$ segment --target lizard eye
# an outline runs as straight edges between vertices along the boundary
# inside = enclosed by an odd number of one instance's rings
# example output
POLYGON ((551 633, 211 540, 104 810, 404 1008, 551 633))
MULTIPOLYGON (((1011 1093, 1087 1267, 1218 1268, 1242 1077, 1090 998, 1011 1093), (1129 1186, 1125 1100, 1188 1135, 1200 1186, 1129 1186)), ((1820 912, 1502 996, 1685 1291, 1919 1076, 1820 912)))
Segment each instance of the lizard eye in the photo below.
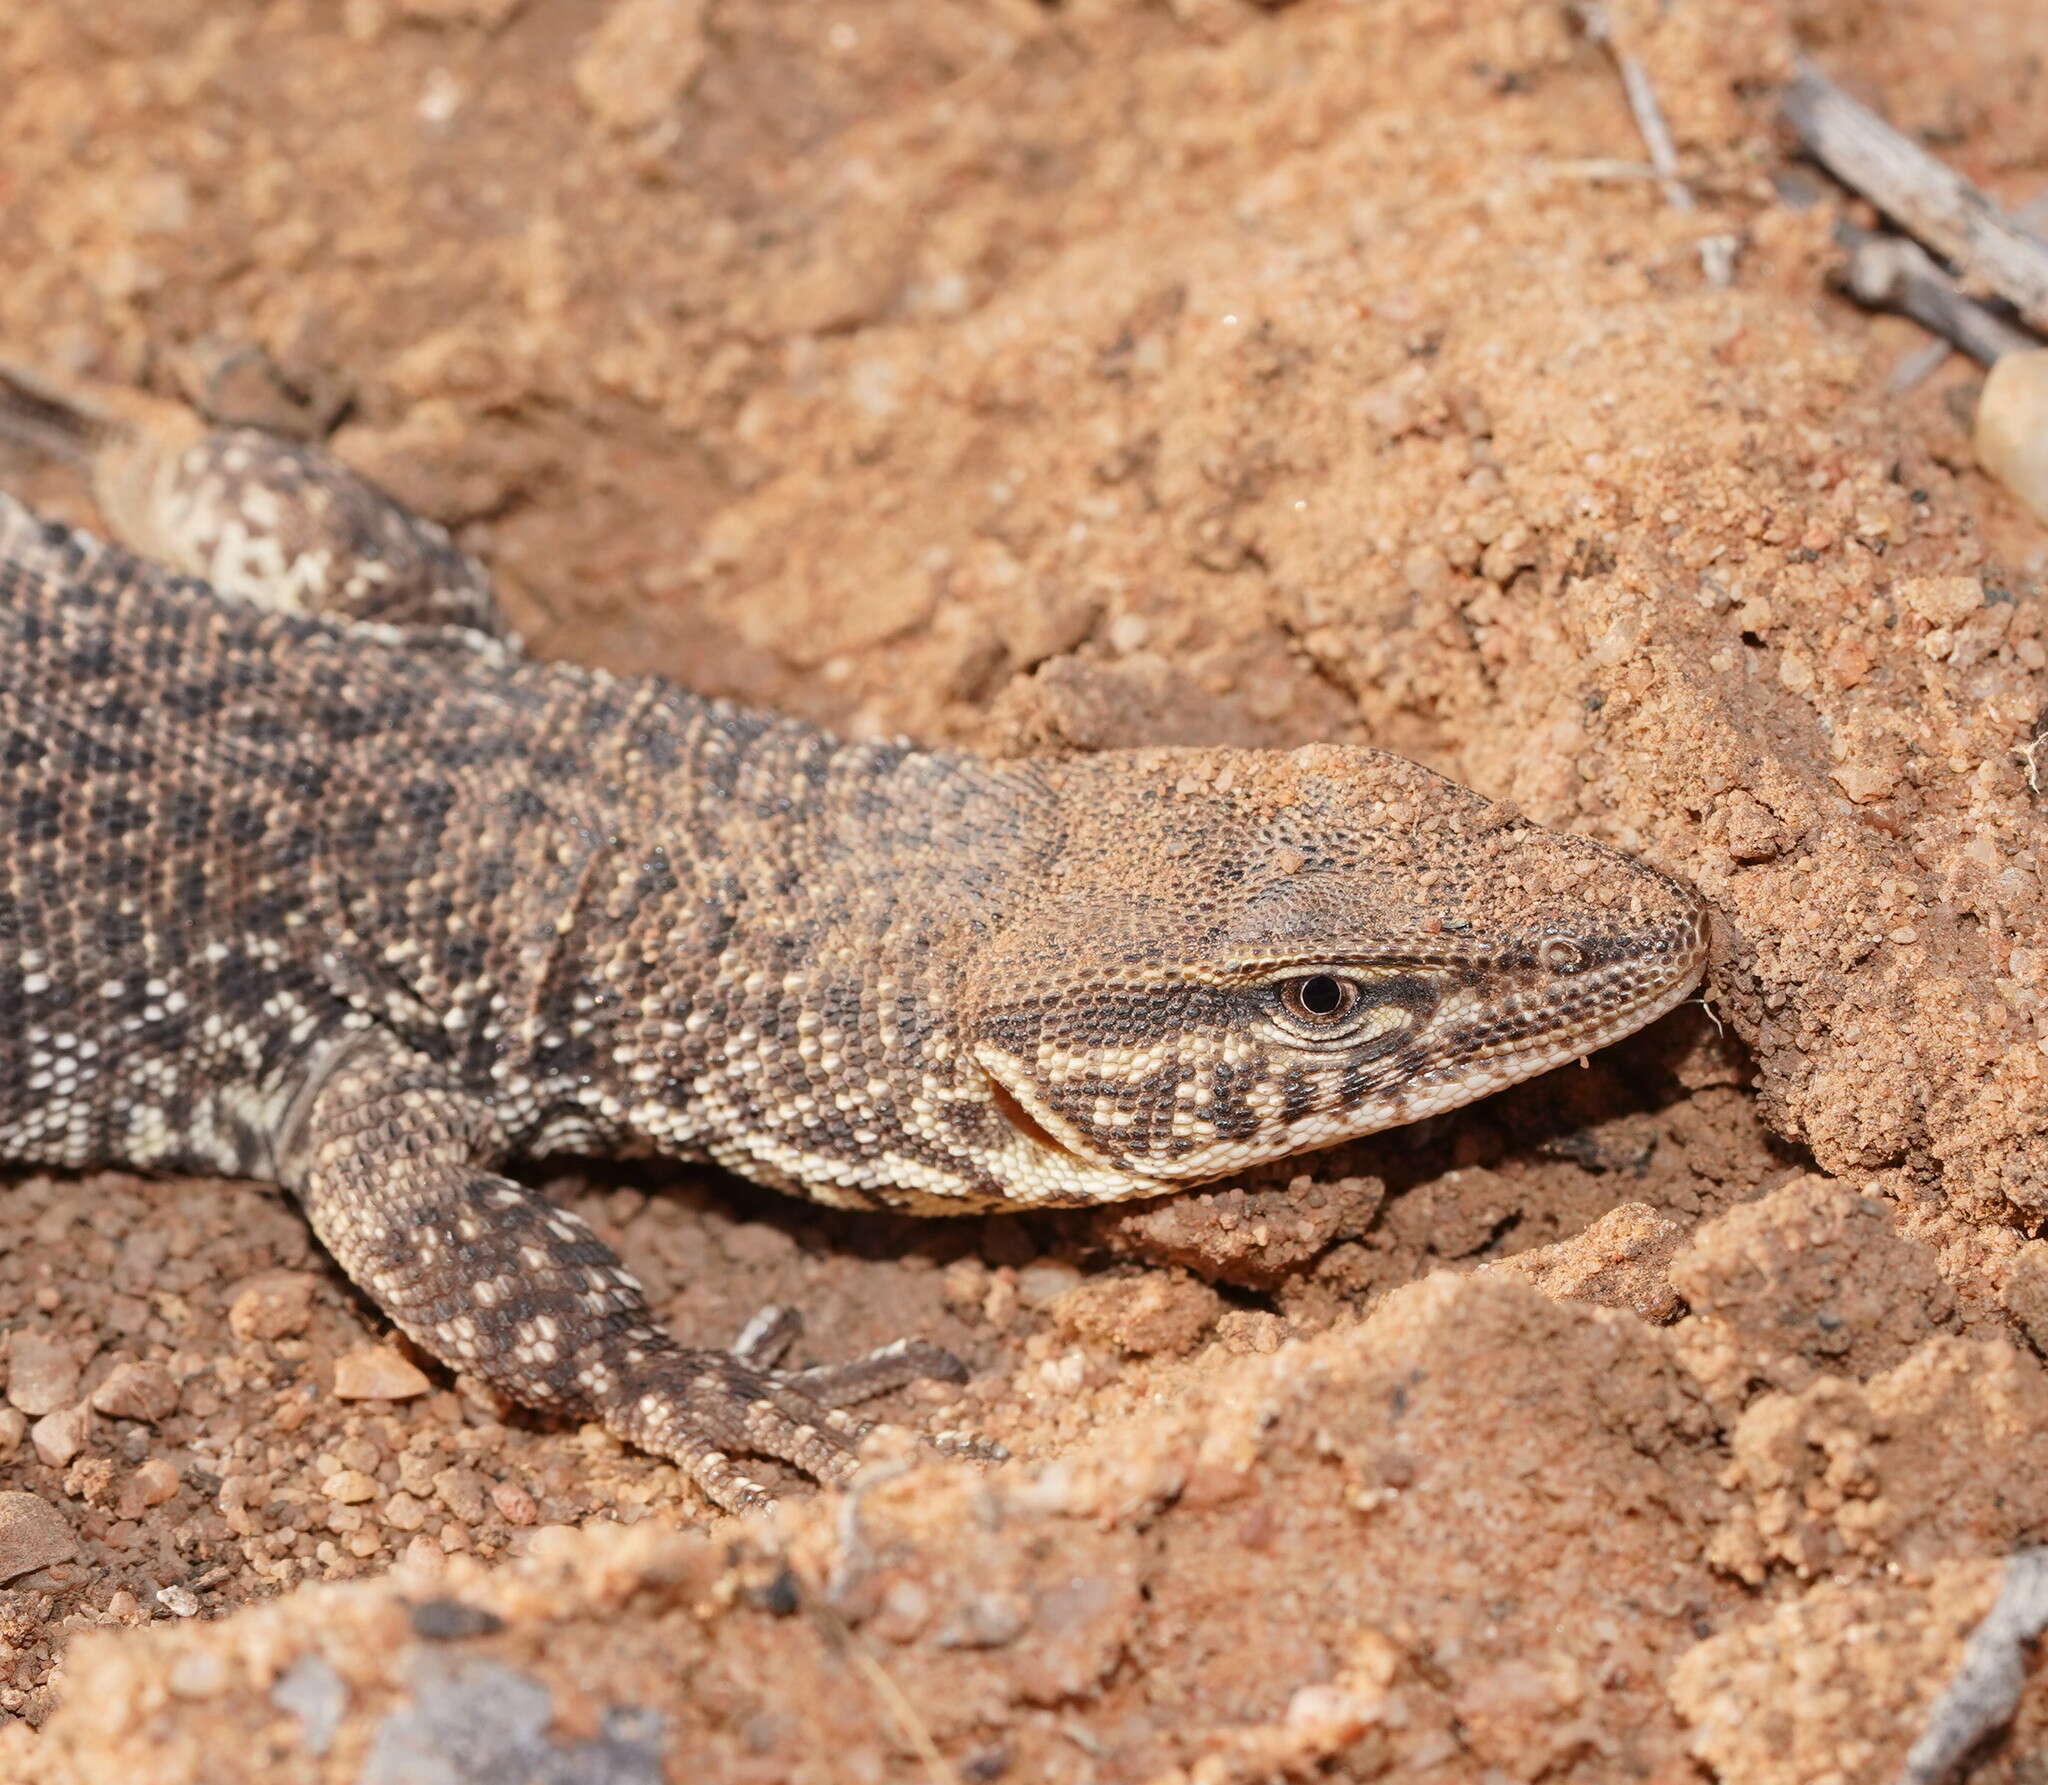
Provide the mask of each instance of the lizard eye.
POLYGON ((1436 1007, 1437 993, 1427 980, 1414 974, 1374 973, 1364 978, 1337 971, 1297 971, 1269 982, 1266 994, 1271 1023, 1293 1042, 1313 1047, 1341 1047, 1349 1053, 1368 1050, 1362 1057, 1371 1057, 1395 1047, 1425 1022, 1436 1007))
POLYGON ((1538 947, 1538 957, 1542 965, 1553 972, 1568 973, 1578 970, 1584 963, 1584 949, 1568 937, 1558 935, 1545 938, 1538 947))
POLYGON ((1356 982, 1325 972, 1284 980, 1279 988, 1282 1003, 1287 1013, 1301 1024, 1312 1029, 1334 1027, 1347 1018, 1359 1003, 1361 992, 1356 982))

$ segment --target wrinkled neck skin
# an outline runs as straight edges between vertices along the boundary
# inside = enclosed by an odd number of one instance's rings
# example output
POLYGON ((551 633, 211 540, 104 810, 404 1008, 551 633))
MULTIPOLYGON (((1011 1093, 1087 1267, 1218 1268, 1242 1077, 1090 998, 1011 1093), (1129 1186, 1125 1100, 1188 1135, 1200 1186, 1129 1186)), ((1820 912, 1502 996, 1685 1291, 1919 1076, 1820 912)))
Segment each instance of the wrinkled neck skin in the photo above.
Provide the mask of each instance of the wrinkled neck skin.
POLYGON ((536 1152, 627 1146, 704 1159, 826 1203, 946 1212, 1031 1200, 1080 1203, 1159 1193, 1158 1183, 1062 1152, 1023 1121, 977 1060, 961 1022, 964 971, 1021 908, 1042 897, 1061 848, 1056 810, 1034 768, 904 747, 845 743, 792 722, 680 698, 664 707, 655 746, 639 745, 618 768, 619 795, 600 843, 570 835, 563 848, 592 857, 575 879, 560 949, 537 999, 552 1014, 534 1071, 556 1085, 549 1118, 525 1142, 536 1152))

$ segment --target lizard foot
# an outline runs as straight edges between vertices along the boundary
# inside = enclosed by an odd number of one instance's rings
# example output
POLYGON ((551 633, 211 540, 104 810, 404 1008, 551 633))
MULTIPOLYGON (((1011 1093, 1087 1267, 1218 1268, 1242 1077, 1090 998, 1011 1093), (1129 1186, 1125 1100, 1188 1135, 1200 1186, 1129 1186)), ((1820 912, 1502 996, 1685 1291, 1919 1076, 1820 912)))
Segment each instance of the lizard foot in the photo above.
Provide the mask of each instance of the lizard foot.
MULTIPOLYGON (((605 1423, 619 1438, 678 1463, 720 1509, 735 1513, 762 1510, 774 1503, 774 1493, 734 1464, 735 1452, 775 1458, 826 1485, 842 1485, 858 1471, 860 1444, 879 1424, 846 1411, 848 1405, 919 1379, 964 1380, 965 1368, 949 1353, 922 1340, 902 1340, 844 1364, 783 1371, 775 1364, 802 1328, 793 1309, 770 1306, 749 1323, 729 1352, 662 1346, 647 1355, 607 1408, 605 1423)), ((1001 1447, 961 1432, 933 1434, 926 1441, 948 1456, 994 1461, 1008 1456, 1001 1447)))

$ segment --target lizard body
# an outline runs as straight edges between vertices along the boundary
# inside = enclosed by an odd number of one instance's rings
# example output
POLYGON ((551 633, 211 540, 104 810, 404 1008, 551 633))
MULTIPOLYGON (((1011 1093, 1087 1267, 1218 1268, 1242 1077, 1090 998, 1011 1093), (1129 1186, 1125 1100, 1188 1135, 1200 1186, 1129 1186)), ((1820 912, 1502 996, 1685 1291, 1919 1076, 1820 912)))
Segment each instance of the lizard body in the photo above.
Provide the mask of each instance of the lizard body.
POLYGON ((762 1500, 731 1456, 753 1450, 841 1480, 862 1429, 842 1404, 951 1361, 912 1344, 837 1370, 778 1373, 759 1343, 736 1354, 685 1348, 653 1323, 634 1281, 585 1226, 505 1174, 508 1161, 563 1151, 697 1156, 830 1203, 936 1212, 1097 1202, 1158 1193, 1445 1109, 1604 1045, 1681 1000, 1704 961, 1705 910, 1684 886, 1597 843, 1539 830, 1419 766, 1369 749, 1151 750, 1048 763, 852 742, 646 679, 527 659, 499 636, 487 578, 450 541, 313 450, 144 419, 66 435, 102 475, 117 449, 143 518, 115 522, 173 566, 213 573, 243 600, 0 502, 0 1159, 24 1164, 199 1169, 283 1182, 346 1271, 423 1348, 529 1404, 583 1414, 686 1467, 720 1505, 762 1500), (363 581, 349 556, 368 539, 391 572, 363 581))

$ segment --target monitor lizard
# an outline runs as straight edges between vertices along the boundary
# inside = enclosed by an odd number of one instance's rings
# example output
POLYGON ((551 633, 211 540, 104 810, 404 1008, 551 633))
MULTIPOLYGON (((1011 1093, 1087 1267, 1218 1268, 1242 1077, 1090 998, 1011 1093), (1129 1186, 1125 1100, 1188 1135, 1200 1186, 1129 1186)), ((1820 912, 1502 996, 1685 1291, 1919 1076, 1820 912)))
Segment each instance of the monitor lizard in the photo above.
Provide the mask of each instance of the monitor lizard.
POLYGON ((51 523, 0 495, 0 1160, 33 1167, 207 1171, 282 1183, 340 1266, 424 1351, 528 1406, 589 1418, 686 1470, 718 1507, 748 1510, 770 1498, 735 1458, 766 1455, 826 1483, 848 1477, 868 1427, 847 1409, 867 1394, 959 1366, 917 1340, 842 1366, 780 1371, 776 1321, 729 1350, 683 1345, 655 1322, 634 1279, 585 1223, 507 1174, 513 1160, 642 1152, 705 1160, 829 1204, 946 1213, 1145 1198, 1446 1110, 1600 1048, 1679 1003, 1703 972, 1707 909, 1680 881, 1592 840, 1547 830, 1415 763, 1369 748, 1131 750, 1069 760, 1000 760, 897 742, 860 742, 643 678, 526 657, 505 630, 486 572, 448 537, 316 448, 245 428, 211 428, 176 403, 0 375, 0 428, 83 460, 118 545, 51 523))

